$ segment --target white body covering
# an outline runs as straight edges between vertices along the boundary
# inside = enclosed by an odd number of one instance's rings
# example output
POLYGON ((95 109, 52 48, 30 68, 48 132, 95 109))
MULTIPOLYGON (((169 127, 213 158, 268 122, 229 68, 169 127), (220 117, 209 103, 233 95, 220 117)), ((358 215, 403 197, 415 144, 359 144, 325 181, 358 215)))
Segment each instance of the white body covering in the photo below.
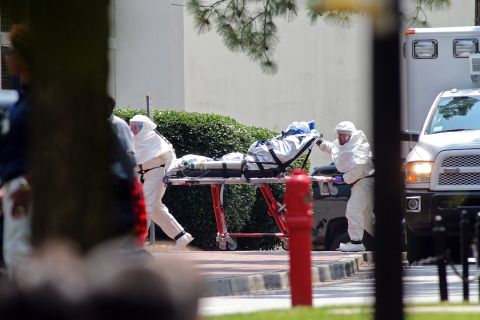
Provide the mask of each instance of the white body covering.
POLYGON ((152 168, 165 164, 165 167, 162 167, 148 171, 144 176, 144 181, 143 186, 147 212, 148 213, 147 226, 148 228, 152 220, 158 225, 160 226, 167 236, 173 239, 184 230, 183 228, 172 215, 165 204, 163 204, 162 200, 166 190, 166 186, 163 182, 163 178, 165 175, 166 167, 170 166, 171 162, 176 159, 174 151, 171 150, 166 153, 149 161, 145 164, 144 168, 152 168))
POLYGON ((337 139, 333 142, 324 141, 320 146, 320 150, 330 153, 338 171, 344 173, 343 178, 346 183, 353 184, 351 191, 351 196, 347 204, 346 213, 346 217, 348 221, 348 233, 352 241, 362 241, 364 229, 372 236, 374 235, 373 193, 374 189, 374 177, 368 177, 374 174, 374 168, 371 157, 370 145, 362 130, 356 130, 352 123, 350 128, 344 128, 352 133, 349 141, 342 146, 337 139))
POLYGON ((143 124, 142 128, 133 138, 135 149, 135 156, 137 164, 141 164, 145 163, 150 160, 165 154, 173 149, 173 147, 168 140, 163 137, 159 135, 155 132, 157 125, 147 117, 142 115, 136 115, 129 121, 134 122, 140 122, 143 124))
POLYGON ((114 132, 119 139, 122 145, 126 152, 133 155, 135 152, 133 144, 133 135, 127 123, 122 119, 117 116, 113 115, 112 115, 110 119, 114 132))
POLYGON ((217 161, 211 158, 197 155, 186 155, 174 161, 168 169, 168 175, 175 176, 175 172, 188 168, 192 169, 211 170, 221 170, 224 166, 228 169, 237 170, 241 170, 244 163, 246 164, 246 169, 251 170, 260 170, 259 165, 255 162, 261 162, 264 169, 278 168, 278 165, 269 150, 271 148, 281 163, 285 163, 295 158, 301 150, 310 146, 312 142, 316 140, 319 136, 316 131, 311 133, 296 134, 283 137, 279 136, 268 140, 268 144, 258 141, 252 144, 245 155, 237 152, 227 154, 223 156, 217 161))
POLYGON ((19 177, 4 184, 4 192, 2 204, 3 205, 4 219, 3 250, 4 260, 8 269, 13 271, 27 260, 32 250, 31 241, 31 212, 30 207, 25 214, 13 218, 12 211, 13 202, 10 198, 13 192, 14 192, 20 188, 20 181, 25 178, 19 177))
POLYGON ((143 123, 141 130, 134 136, 135 157, 138 165, 142 165, 143 170, 153 169, 145 173, 143 186, 144 194, 148 216, 147 223, 148 228, 152 220, 161 227, 164 232, 172 239, 183 232, 183 228, 169 212, 168 208, 163 204, 162 200, 166 190, 166 186, 163 182, 166 170, 176 158, 172 145, 164 138, 158 135, 155 131, 157 126, 147 117, 140 115, 136 115, 130 120, 143 123))
POLYGON ((278 166, 273 157, 269 151, 269 148, 273 149, 278 159, 283 163, 287 162, 296 156, 300 150, 302 150, 311 140, 319 137, 319 135, 316 131, 311 133, 295 134, 289 135, 285 137, 278 137, 268 140, 269 144, 265 144, 256 142, 250 146, 245 159, 247 162, 247 166, 249 170, 259 170, 258 166, 253 162, 257 161, 262 162, 265 169, 274 168, 278 166))

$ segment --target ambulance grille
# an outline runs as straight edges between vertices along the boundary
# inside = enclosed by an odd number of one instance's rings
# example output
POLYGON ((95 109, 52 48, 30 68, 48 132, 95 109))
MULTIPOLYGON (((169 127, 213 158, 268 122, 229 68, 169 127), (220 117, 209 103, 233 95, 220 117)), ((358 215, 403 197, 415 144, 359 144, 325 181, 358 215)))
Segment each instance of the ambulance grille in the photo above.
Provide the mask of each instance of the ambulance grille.
POLYGON ((441 173, 439 176, 439 185, 480 185, 480 173, 441 173))
POLYGON ((480 148, 462 150, 458 149, 452 150, 446 150, 439 153, 432 169, 432 177, 430 187, 432 190, 445 191, 469 191, 480 190, 480 148))
POLYGON ((471 65, 472 63, 471 67, 473 72, 480 72, 480 58, 472 58, 471 61, 471 65))
POLYGON ((466 156, 455 156, 449 157, 444 159, 442 163, 442 167, 480 167, 480 155, 470 155, 466 156))

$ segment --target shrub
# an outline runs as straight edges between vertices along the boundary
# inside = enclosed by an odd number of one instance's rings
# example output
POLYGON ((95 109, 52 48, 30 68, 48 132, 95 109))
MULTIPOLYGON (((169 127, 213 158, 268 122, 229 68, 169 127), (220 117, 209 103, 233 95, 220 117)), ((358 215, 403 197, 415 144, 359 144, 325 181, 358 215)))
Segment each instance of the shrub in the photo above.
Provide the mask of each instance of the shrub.
MULTIPOLYGON (((254 141, 267 139, 276 136, 276 132, 261 128, 242 125, 230 117, 210 114, 170 111, 155 111, 153 118, 160 132, 173 144, 178 158, 188 154, 194 154, 212 157, 218 157, 231 152, 240 152, 245 153, 254 141)), ((205 249, 212 249, 216 247, 215 238, 217 231, 209 186, 194 186, 190 187, 174 186, 168 188, 164 198, 164 202, 182 226, 195 237, 194 246, 205 249)), ((229 232, 278 232, 275 221, 268 216, 265 203, 259 189, 248 185, 226 185, 224 193, 224 206, 229 232)), ((245 238, 238 238, 239 249, 271 249, 278 245, 279 240, 272 238, 249 239, 245 238)), ((127 121, 136 114, 146 114, 142 110, 116 110, 115 114, 127 121)), ((284 189, 282 185, 274 185, 272 189, 277 199, 281 199, 284 189)), ((304 163, 297 160, 297 164, 304 163)))

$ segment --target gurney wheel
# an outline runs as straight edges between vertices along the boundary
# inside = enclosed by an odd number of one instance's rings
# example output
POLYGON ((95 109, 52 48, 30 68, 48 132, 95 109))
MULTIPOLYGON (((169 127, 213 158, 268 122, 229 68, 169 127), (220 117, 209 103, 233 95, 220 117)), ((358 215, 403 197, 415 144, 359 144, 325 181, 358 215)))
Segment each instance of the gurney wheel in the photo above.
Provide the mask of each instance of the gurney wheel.
POLYGON ((289 239, 287 238, 282 238, 281 241, 281 245, 284 250, 287 251, 289 250, 289 239))
POLYGON ((217 248, 221 251, 226 251, 227 249, 227 241, 223 239, 221 240, 216 242, 216 244, 217 248))
POLYGON ((237 249, 238 245, 236 240, 232 238, 228 238, 227 241, 227 247, 229 251, 235 251, 237 249))

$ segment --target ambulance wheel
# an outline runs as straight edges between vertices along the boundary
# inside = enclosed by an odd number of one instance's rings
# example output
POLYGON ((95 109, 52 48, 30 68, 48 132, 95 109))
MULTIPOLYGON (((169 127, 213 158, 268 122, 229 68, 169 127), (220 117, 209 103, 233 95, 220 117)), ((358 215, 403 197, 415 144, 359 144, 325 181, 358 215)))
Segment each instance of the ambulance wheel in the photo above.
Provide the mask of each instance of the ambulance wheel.
POLYGON ((282 238, 281 241, 281 245, 284 250, 287 251, 289 250, 289 239, 287 238, 282 238))
POLYGON ((434 252, 433 237, 415 235, 407 225, 406 228, 406 238, 407 258, 409 263, 411 264, 422 259, 433 256, 434 252))
POLYGON ((237 249, 238 245, 236 240, 231 238, 228 238, 226 242, 227 244, 227 249, 230 251, 235 251, 237 249))

